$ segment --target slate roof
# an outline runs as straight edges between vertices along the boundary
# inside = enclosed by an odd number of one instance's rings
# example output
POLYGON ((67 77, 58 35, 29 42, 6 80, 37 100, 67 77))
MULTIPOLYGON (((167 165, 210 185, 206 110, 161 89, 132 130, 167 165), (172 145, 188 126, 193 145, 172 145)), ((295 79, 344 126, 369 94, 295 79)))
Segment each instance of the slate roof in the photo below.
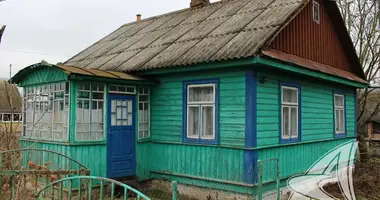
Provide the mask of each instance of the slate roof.
POLYGON ((253 56, 257 54, 259 49, 296 13, 310 0, 222 0, 200 8, 190 8, 150 18, 137 22, 126 24, 67 61, 65 65, 103 70, 122 71, 135 71, 177 66, 182 66, 205 62, 242 58, 253 56))
POLYGON ((21 112, 22 108, 22 99, 19 91, 16 84, 9 84, 7 80, 3 79, 0 79, 0 113, 11 113, 13 109, 13 112, 21 112))

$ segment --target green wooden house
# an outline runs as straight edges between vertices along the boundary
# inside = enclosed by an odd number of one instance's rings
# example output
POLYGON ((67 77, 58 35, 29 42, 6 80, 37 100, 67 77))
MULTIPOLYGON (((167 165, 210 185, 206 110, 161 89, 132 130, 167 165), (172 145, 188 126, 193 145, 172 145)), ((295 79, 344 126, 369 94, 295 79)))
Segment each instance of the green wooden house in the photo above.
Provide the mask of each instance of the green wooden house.
POLYGON ((181 183, 242 192, 244 187, 251 186, 257 182, 257 160, 279 159, 282 179, 304 172, 322 155, 337 145, 356 138, 356 89, 368 86, 363 71, 335 1, 319 0, 226 0, 214 2, 192 0, 189 8, 125 24, 113 32, 60 65, 41 63, 26 67, 13 77, 12 81, 25 89, 24 98, 23 137, 20 142, 25 146, 34 144, 38 147, 58 151, 78 160, 90 168, 93 175, 116 178, 133 176, 139 180, 158 179, 176 180, 181 183))

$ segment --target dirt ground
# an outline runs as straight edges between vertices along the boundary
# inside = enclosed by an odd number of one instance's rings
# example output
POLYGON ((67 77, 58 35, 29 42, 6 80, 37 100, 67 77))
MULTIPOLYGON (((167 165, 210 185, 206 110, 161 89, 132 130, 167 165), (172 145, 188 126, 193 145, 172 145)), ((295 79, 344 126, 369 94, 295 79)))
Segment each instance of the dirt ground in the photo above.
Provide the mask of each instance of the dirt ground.
MULTIPOLYGON (((372 158, 366 163, 358 162, 355 167, 354 177, 353 178, 355 194, 356 194, 357 200, 380 200, 380 192, 379 188, 380 184, 380 158, 372 158)), ((341 192, 337 184, 331 184, 324 187, 327 192, 337 198, 343 199, 341 192)))

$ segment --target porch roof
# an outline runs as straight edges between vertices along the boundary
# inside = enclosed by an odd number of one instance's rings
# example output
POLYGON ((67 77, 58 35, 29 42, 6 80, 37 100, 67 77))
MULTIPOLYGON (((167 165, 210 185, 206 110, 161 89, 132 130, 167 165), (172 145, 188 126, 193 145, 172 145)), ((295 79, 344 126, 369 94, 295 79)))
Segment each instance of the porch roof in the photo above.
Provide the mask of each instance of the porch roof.
POLYGON ((148 81, 148 80, 136 75, 122 72, 118 72, 105 70, 93 69, 87 69, 70 66, 66 65, 58 64, 56 65, 43 62, 35 64, 34 64, 27 67, 21 70, 15 75, 10 79, 10 82, 18 84, 19 83, 31 73, 41 69, 52 68, 57 69, 61 71, 67 75, 67 79, 70 79, 76 76, 76 75, 89 77, 102 78, 121 80, 134 81, 148 81))

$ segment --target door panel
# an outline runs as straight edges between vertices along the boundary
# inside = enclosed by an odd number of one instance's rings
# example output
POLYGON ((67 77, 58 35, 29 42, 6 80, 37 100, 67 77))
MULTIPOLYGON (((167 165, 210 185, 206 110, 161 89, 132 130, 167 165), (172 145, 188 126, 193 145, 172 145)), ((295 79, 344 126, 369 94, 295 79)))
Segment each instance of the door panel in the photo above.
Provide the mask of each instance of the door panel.
POLYGON ((134 113, 134 96, 116 95, 109 95, 109 107, 108 120, 109 124, 107 149, 108 151, 108 177, 113 178, 129 176, 134 176, 136 169, 135 136, 134 113))

